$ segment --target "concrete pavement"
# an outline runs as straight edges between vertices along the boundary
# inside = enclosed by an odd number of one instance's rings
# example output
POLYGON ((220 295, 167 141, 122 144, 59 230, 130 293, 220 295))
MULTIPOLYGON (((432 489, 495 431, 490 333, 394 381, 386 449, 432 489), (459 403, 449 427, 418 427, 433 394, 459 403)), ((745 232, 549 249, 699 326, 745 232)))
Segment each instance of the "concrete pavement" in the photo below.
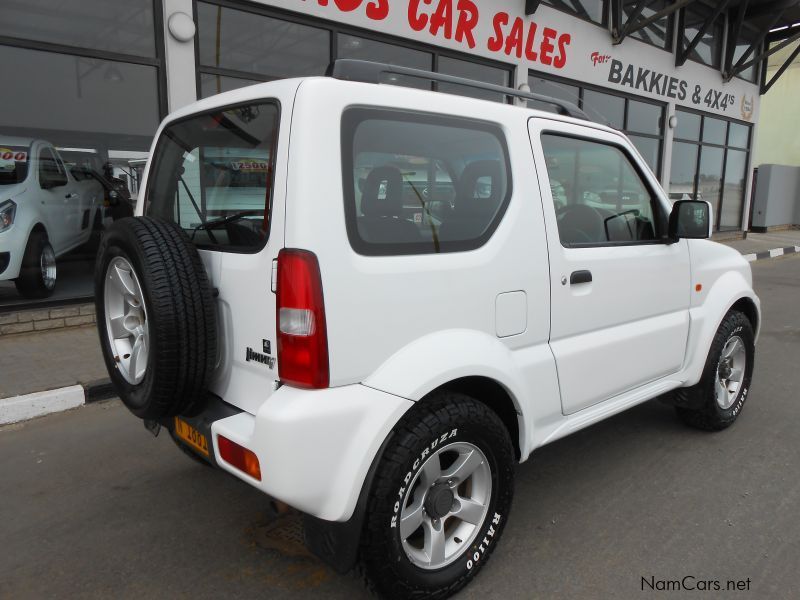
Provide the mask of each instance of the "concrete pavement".
MULTIPOLYGON (((798 406, 800 338, 797 297, 800 286, 800 256, 754 262, 755 287, 763 301, 764 319, 751 395, 736 425, 716 435, 687 429, 676 420, 670 408, 653 401, 541 449, 517 469, 517 493, 504 537, 486 568, 460 598, 545 598, 552 599, 653 597, 643 580, 654 582, 715 580, 741 582, 750 590, 731 593, 661 593, 665 597, 795 599, 800 589, 800 436, 800 410, 798 406)), ((0 429, 0 598, 186 598, 354 599, 368 598, 356 576, 339 577, 314 559, 286 556, 264 547, 262 533, 274 519, 264 496, 239 481, 190 461, 164 436, 154 439, 114 400, 0 429)))

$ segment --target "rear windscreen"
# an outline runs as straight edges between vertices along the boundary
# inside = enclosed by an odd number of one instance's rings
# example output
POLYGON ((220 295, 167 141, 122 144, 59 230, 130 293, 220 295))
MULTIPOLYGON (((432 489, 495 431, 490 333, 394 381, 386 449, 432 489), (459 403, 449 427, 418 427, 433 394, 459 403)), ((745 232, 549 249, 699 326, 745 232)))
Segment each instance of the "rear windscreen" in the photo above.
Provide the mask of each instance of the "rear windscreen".
POLYGON ((268 237, 274 171, 275 149, 277 143, 279 108, 276 102, 261 102, 220 109, 174 122, 164 129, 157 146, 149 178, 145 214, 173 221, 180 225, 198 247, 215 250, 253 252, 262 249, 268 237))

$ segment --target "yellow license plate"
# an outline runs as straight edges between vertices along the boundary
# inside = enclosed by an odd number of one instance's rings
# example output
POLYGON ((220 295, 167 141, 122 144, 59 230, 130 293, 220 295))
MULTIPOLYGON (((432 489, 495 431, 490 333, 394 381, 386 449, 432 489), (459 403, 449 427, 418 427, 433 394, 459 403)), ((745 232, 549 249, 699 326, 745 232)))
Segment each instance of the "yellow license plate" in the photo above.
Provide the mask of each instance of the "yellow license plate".
POLYGON ((175 416, 175 434, 182 440, 205 456, 209 457, 208 443, 205 435, 201 433, 184 421, 175 416))

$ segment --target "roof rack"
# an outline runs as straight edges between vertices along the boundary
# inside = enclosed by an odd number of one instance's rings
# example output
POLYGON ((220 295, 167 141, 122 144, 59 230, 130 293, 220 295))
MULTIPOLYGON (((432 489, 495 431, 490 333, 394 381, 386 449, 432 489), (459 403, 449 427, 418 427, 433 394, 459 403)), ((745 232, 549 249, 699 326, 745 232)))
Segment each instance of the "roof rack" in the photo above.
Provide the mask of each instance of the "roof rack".
POLYGON ((351 59, 338 59, 331 64, 327 72, 328 76, 341 80, 380 84, 385 81, 385 75, 399 75, 423 79, 436 82, 454 84, 498 93, 509 97, 536 101, 552 105, 556 108, 559 114, 585 120, 592 120, 578 106, 570 102, 544 95, 517 90, 503 86, 455 76, 418 69, 382 63, 351 59))

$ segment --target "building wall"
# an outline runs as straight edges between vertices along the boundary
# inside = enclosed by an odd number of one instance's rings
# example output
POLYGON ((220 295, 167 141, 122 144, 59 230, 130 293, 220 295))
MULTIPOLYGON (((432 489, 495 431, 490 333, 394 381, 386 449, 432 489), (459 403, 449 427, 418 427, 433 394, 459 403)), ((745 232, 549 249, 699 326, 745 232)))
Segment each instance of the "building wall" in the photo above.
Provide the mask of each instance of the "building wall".
MULTIPOLYGON (((759 134, 756 141, 754 162, 756 166, 767 164, 800 166, 800 136, 786 133, 800 131, 800 104, 797 100, 800 96, 800 58, 797 58, 762 98, 762 117, 759 122, 759 134)), ((800 42, 797 42, 771 56, 766 76, 768 81, 800 42)))

